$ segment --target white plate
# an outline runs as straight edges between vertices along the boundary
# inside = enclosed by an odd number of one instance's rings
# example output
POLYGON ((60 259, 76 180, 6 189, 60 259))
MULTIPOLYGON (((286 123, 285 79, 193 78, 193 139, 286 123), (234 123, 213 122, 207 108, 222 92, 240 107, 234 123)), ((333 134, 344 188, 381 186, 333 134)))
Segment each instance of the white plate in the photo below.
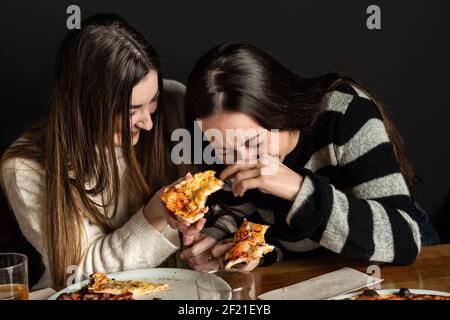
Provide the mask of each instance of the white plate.
MULTIPOLYGON (((165 300, 196 300, 198 299, 195 281, 202 274, 201 272, 184 269, 166 268, 153 268, 151 269, 143 269, 126 271, 107 274, 108 277, 118 280, 139 280, 160 283, 165 283, 169 284, 170 290, 158 292, 146 295, 136 297, 136 300, 151 300, 155 298, 159 298, 165 300)), ((49 298, 49 300, 55 300, 61 293, 67 293, 79 290, 83 286, 88 284, 90 280, 86 280, 70 286, 56 293, 49 298)))
MULTIPOLYGON (((436 291, 432 290, 414 289, 409 289, 410 292, 414 294, 422 294, 433 295, 450 296, 449 292, 436 291)), ((348 299, 354 296, 361 294, 363 291, 359 291, 361 292, 356 292, 337 296, 330 299, 328 300, 341 300, 348 299)), ((378 294, 383 295, 389 294, 398 293, 400 289, 384 289, 382 290, 375 290, 378 294)))

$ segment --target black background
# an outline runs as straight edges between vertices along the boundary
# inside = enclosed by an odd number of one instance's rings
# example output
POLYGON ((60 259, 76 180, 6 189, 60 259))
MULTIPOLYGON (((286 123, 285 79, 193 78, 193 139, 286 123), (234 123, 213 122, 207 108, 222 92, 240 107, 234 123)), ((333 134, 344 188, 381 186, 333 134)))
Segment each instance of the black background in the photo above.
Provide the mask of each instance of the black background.
POLYGON ((449 74, 449 46, 450 14, 448 1, 366 1, 354 0, 326 1, 322 0, 272 1, 200 0, 182 1, 165 0, 129 1, 10 1, 2 2, 0 21, 1 65, 0 152, 15 140, 38 117, 44 113, 49 100, 54 60, 58 46, 66 33, 67 5, 78 4, 83 18, 96 13, 119 13, 144 34, 162 55, 165 77, 185 82, 195 62, 202 54, 213 46, 226 41, 251 43, 269 52, 290 68, 305 76, 312 76, 331 71, 341 71, 349 74, 369 85, 387 105, 395 123, 406 141, 408 154, 422 182, 418 187, 418 199, 428 212, 444 240, 450 235, 449 210, 446 206, 450 185, 450 151, 448 139, 450 135, 449 74), (366 25, 366 9, 371 3, 381 6, 382 30, 367 30, 366 25))

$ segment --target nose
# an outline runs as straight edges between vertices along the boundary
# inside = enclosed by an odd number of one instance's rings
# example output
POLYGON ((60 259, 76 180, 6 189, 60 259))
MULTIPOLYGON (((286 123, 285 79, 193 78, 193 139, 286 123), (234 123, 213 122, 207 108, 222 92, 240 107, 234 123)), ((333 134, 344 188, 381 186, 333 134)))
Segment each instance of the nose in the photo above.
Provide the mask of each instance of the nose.
POLYGON ((152 119, 151 117, 151 113, 147 111, 143 111, 139 120, 137 123, 137 126, 141 129, 149 131, 152 129, 153 125, 152 119))

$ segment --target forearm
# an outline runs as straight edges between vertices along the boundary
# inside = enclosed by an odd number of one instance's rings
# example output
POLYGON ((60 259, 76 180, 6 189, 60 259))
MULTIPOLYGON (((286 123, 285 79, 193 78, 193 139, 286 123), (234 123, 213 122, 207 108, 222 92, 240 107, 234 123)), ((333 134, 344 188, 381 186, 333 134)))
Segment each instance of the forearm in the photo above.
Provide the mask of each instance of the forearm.
POLYGON ((350 194, 344 193, 328 183, 327 179, 316 174, 308 172, 303 188, 297 197, 287 219, 287 223, 297 232, 299 237, 309 238, 317 242, 322 246, 332 251, 356 258, 368 261, 390 262, 402 264, 409 264, 414 260, 420 250, 420 234, 418 226, 414 219, 416 213, 410 198, 406 195, 401 197, 395 202, 389 201, 392 197, 381 198, 376 200, 369 200, 358 198, 350 194))
POLYGON ((89 240, 84 258, 80 266, 81 270, 85 275, 97 271, 112 272, 122 270, 156 267, 166 260, 169 256, 176 252, 180 245, 178 232, 166 226, 162 232, 154 228, 146 219, 141 208, 125 225, 109 234, 104 234, 99 229, 97 235, 92 235, 89 240))

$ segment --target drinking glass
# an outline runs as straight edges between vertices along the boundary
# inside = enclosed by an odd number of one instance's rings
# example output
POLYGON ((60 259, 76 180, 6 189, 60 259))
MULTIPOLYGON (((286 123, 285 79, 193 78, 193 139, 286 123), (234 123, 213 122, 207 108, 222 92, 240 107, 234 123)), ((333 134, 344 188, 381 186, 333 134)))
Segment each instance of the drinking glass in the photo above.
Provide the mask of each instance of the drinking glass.
POLYGON ((255 278, 253 274, 249 272, 232 269, 228 270, 223 269, 223 270, 212 271, 204 274, 199 277, 196 282, 198 296, 199 300, 255 300, 255 278))
POLYGON ((0 253, 0 300, 29 300, 28 281, 28 265, 27 258, 25 255, 17 253, 0 253))

